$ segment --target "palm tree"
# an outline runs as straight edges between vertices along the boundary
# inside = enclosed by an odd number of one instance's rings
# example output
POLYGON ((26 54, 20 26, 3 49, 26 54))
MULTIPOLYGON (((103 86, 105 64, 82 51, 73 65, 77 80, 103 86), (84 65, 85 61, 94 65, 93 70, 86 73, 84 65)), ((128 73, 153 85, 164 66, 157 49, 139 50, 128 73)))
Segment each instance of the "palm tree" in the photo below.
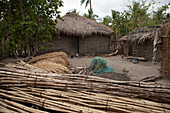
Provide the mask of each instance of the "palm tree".
POLYGON ((81 5, 85 3, 86 1, 85 9, 90 3, 90 16, 89 14, 91 20, 92 14, 92 9, 91 0, 82 0, 80 1, 81 5))
POLYGON ((101 23, 109 27, 111 27, 112 19, 112 17, 111 17, 107 15, 107 16, 104 17, 102 22, 101 23))
POLYGON ((88 9, 88 13, 86 15, 86 12, 83 16, 87 18, 90 18, 94 20, 98 20, 96 18, 100 17, 99 16, 95 14, 93 14, 93 9, 92 11, 91 9, 92 13, 90 17, 90 9, 88 9))
POLYGON ((147 18, 148 18, 150 14, 148 12, 149 9, 153 3, 151 2, 148 4, 145 3, 148 1, 144 0, 138 1, 133 0, 132 3, 132 5, 127 5, 129 13, 130 13, 132 22, 133 22, 133 28, 135 29, 136 27, 145 26, 145 24, 147 24, 148 20, 147 22, 147 18))
POLYGON ((81 12, 79 11, 78 10, 74 8, 73 10, 72 8, 72 12, 74 12, 78 14, 81 12))
POLYGON ((160 7, 159 6, 157 11, 153 11, 154 15, 153 14, 153 19, 154 19, 156 24, 160 24, 166 21, 170 20, 169 17, 170 13, 166 13, 166 12, 168 9, 169 8, 168 5, 170 5, 170 3, 168 4, 166 4, 160 7))
POLYGON ((131 15, 131 17, 133 21, 133 28, 135 29, 137 26, 138 21, 139 11, 141 8, 140 2, 137 2, 133 0, 132 3, 132 7, 131 5, 127 5, 128 8, 131 15))

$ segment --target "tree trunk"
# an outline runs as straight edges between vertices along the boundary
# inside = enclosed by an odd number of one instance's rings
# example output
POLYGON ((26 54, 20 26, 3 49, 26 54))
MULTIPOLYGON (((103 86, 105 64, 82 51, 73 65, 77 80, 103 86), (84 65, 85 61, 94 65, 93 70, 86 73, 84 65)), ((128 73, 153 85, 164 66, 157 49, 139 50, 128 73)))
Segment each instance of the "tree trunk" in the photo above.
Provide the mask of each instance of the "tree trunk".
POLYGON ((38 50, 38 43, 39 31, 39 18, 38 16, 37 23, 38 24, 36 37, 35 44, 35 46, 34 51, 32 55, 34 57, 36 54, 38 50))
POLYGON ((30 58, 30 50, 28 37, 26 36, 27 49, 28 61, 30 58))
POLYGON ((137 22, 138 18, 137 15, 134 15, 134 30, 137 26, 137 22))
MULTIPOLYGON (((30 53, 29 40, 27 36, 26 37, 27 49, 28 60, 29 58, 30 60, 30 53)), ((24 22, 24 13, 22 5, 22 0, 18 0, 20 1, 20 6, 21 14, 23 22, 24 22)))
POLYGON ((90 1, 90 19, 92 19, 92 5, 91 0, 90 1))

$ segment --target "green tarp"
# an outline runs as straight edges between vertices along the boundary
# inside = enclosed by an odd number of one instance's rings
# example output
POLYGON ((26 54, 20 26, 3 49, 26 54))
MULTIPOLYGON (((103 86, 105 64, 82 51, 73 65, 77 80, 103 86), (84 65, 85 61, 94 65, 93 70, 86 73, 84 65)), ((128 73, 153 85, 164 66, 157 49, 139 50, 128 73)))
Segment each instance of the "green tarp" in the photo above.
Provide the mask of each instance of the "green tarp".
POLYGON ((90 65, 90 71, 92 71, 92 74, 97 75, 95 74, 100 74, 110 72, 116 70, 112 68, 113 67, 107 66, 107 61, 104 59, 100 57, 94 57, 91 62, 90 65))

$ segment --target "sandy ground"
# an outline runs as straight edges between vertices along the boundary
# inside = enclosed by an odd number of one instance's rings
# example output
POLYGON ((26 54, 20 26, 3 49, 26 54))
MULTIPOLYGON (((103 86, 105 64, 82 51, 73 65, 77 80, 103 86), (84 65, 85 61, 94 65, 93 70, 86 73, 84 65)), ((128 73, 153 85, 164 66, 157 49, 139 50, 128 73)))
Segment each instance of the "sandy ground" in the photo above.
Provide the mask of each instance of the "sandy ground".
MULTIPOLYGON (((114 68, 116 73, 127 74, 127 75, 130 79, 131 80, 140 80, 147 77, 152 76, 159 76, 160 74, 158 69, 160 69, 160 63, 154 64, 151 63, 153 62, 144 62, 140 61, 139 63, 135 64, 125 59, 122 59, 121 56, 117 55, 119 56, 103 57, 106 61, 107 59, 108 66, 112 66, 110 67, 114 68)), ((74 66, 77 66, 88 67, 92 58, 87 58, 83 57, 79 58, 78 57, 74 57, 73 59, 69 58, 70 63, 74 66)))
MULTIPOLYGON (((154 76, 160 76, 159 70, 157 69, 160 69, 161 63, 153 64, 151 63, 153 62, 146 62, 140 61, 139 63, 135 64, 125 59, 122 59, 120 55, 116 55, 118 56, 104 57, 103 58, 107 60, 108 65, 115 69, 116 70, 112 73, 106 74, 108 75, 102 75, 102 77, 105 76, 104 77, 117 80, 127 80, 138 81, 144 78, 154 76)), ((73 58, 68 58, 69 61, 72 66, 79 67, 89 67, 90 63, 90 62, 92 59, 93 58, 81 57, 75 57, 73 58)), ((0 60, 0 62, 7 63, 11 62, 14 63, 21 60, 24 60, 24 58, 15 59, 11 58, 5 58, 7 59, 0 60)), ((170 84, 170 80, 163 80, 165 79, 156 81, 157 82, 167 83, 170 84)))

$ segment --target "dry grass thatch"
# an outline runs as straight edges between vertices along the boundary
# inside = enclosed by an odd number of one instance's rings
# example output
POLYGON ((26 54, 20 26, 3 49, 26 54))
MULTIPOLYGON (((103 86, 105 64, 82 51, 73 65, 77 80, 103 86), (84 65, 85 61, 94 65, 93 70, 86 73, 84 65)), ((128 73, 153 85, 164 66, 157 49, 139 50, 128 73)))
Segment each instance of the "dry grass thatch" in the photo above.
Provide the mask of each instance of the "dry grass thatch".
POLYGON ((69 64, 68 60, 67 59, 67 54, 64 52, 52 52, 54 53, 49 53, 38 56, 37 56, 26 63, 32 64, 37 62, 40 61, 53 62, 53 63, 62 64, 64 66, 68 66, 69 64))
POLYGON ((38 56, 30 60, 28 63, 44 71, 50 72, 58 74, 69 74, 73 73, 66 67, 70 64, 69 63, 67 59, 67 54, 63 52, 52 52, 54 53, 49 53, 38 56))
POLYGON ((142 43, 146 41, 147 40, 154 40, 156 33, 159 32, 159 31, 161 27, 162 26, 151 26, 147 27, 140 27, 135 29, 131 32, 126 35, 127 36, 122 37, 119 41, 128 41, 134 43, 132 42, 142 43))
POLYGON ((71 74, 72 72, 66 67, 61 64, 53 63, 55 62, 45 61, 38 61, 40 62, 36 62, 36 63, 32 65, 34 66, 44 70, 48 72, 52 72, 58 74, 71 74))
POLYGON ((162 25, 161 32, 161 36, 164 37, 169 37, 170 39, 170 21, 168 22, 167 22, 162 25))
POLYGON ((65 21, 63 21, 58 19, 57 22, 58 20, 58 22, 56 26, 61 32, 61 33, 65 34, 69 36, 77 36, 85 38, 83 37, 87 36, 91 36, 93 34, 105 35, 109 36, 113 34, 114 34, 113 30, 112 30, 104 25, 102 24, 100 24, 95 21, 79 15, 73 12, 69 13, 68 13, 61 18, 65 21))

